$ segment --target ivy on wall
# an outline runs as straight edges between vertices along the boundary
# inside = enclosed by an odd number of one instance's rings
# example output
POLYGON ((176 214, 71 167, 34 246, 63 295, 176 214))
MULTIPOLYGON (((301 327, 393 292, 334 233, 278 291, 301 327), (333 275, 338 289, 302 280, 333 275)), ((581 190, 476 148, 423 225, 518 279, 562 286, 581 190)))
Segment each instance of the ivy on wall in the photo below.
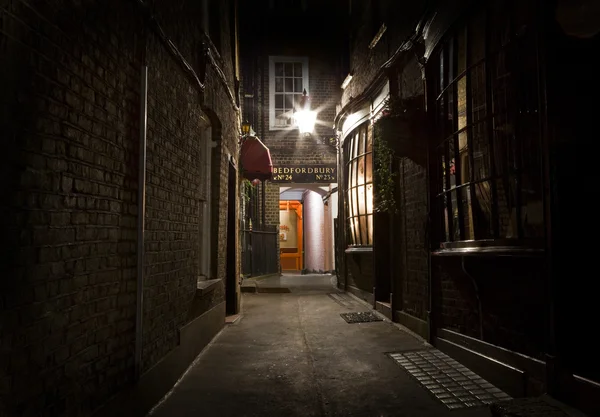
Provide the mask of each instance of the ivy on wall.
POLYGON ((374 210, 377 212, 397 213, 397 207, 395 199, 395 190, 397 173, 393 172, 393 162, 395 157, 395 153, 390 147, 388 143, 383 137, 383 131, 377 121, 374 126, 373 150, 374 154, 374 179, 375 183, 374 206, 374 210))

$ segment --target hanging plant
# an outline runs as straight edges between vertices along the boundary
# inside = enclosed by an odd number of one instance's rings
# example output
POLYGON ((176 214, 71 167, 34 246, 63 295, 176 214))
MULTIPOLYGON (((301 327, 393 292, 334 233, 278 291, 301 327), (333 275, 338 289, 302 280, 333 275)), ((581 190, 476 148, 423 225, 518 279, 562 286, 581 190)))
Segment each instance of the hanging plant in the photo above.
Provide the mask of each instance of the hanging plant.
POLYGON ((385 212, 393 214, 397 213, 397 207, 395 197, 396 178, 397 174, 392 169, 395 156, 387 141, 382 138, 382 132, 377 122, 374 127, 373 149, 374 155, 374 179, 375 183, 374 208, 375 212, 385 212))
POLYGON ((409 158, 414 162, 421 166, 426 166, 427 144, 427 133, 425 112, 423 106, 423 96, 419 96, 406 99, 401 99, 397 97, 390 97, 387 101, 381 117, 375 122, 381 139, 387 142, 388 146, 395 152, 396 156, 409 158))

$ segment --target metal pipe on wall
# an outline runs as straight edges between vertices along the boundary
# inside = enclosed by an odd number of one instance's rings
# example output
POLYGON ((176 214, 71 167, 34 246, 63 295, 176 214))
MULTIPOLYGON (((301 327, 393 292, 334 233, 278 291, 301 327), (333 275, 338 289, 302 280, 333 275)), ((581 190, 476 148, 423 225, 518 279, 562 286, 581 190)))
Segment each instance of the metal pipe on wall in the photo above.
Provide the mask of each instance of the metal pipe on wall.
POLYGON ((137 285, 136 308, 135 349, 135 377, 137 381, 141 375, 143 332, 143 300, 144 278, 144 240, 145 218, 145 199, 146 177, 147 121, 148 70, 147 65, 143 65, 141 72, 140 111, 140 132, 139 155, 138 193, 137 250, 137 285))

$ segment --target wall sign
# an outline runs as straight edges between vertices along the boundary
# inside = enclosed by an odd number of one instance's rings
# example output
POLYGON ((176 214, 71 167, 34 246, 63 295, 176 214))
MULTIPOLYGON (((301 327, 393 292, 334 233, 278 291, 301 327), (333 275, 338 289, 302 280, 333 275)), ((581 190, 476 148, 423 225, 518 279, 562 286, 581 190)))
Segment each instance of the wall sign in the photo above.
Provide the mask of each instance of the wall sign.
POLYGON ((273 176, 271 181, 277 183, 285 183, 289 182, 296 183, 333 183, 337 182, 337 168, 335 164, 330 164, 326 165, 293 165, 273 166, 273 176))

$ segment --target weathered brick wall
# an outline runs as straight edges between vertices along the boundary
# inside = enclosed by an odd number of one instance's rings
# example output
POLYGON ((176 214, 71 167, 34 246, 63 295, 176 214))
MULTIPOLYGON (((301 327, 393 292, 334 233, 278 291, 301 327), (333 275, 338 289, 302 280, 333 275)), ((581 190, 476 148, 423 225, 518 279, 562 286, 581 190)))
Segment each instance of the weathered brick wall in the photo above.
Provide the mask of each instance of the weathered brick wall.
POLYGON ((372 2, 365 2, 364 9, 356 8, 354 13, 361 14, 353 18, 358 21, 353 37, 350 54, 350 69, 354 74, 350 84, 344 89, 341 100, 342 107, 349 103, 354 98, 359 97, 372 82, 380 68, 412 34, 416 24, 424 9, 424 2, 401 3, 394 0, 379 0, 379 19, 373 19, 372 2), (373 49, 369 49, 369 44, 383 21, 384 17, 388 23, 386 31, 373 49), (377 22, 375 26, 370 24, 371 21, 377 22))
POLYGON ((139 35, 143 33, 133 4, 115 1, 78 3, 67 1, 55 3, 11 1, 3 2, 0 17, 1 102, 0 123, 5 151, 2 187, 2 252, 1 355, 0 365, 1 401, 8 415, 60 415, 68 409, 71 416, 92 409, 132 380, 135 309, 137 139, 139 120, 139 35))
MULTIPOLYGON (((237 143, 239 123, 234 105, 227 93, 225 83, 231 88, 233 84, 233 71, 230 58, 231 46, 228 35, 222 38, 219 53, 197 28, 197 23, 193 17, 198 15, 200 5, 190 3, 174 7, 170 2, 160 1, 155 6, 158 20, 164 30, 174 34, 173 39, 178 41, 177 47, 200 75, 205 70, 205 91, 203 95, 155 36, 148 45, 149 77, 149 112, 148 189, 147 214, 147 230, 146 249, 155 249, 147 254, 146 262, 143 370, 151 367, 177 346, 179 329, 209 309, 224 301, 227 245, 227 227, 238 227, 227 223, 229 159, 237 165, 237 143), (211 189, 212 217, 211 278, 222 279, 223 283, 205 300, 196 300, 196 285, 199 274, 200 251, 202 247, 200 220, 200 199, 206 197, 209 185, 211 189), (211 158, 211 183, 207 184, 204 166, 207 140, 214 140, 218 144, 207 157, 211 158), (202 46, 211 48, 216 64, 226 77, 223 81, 215 67, 202 59, 202 46), (205 136, 206 121, 211 124, 212 138, 205 136)), ((229 31, 229 22, 225 18, 221 23, 223 31, 229 31)), ((223 2, 221 12, 225 15, 229 2, 223 2)))
POLYGON ((544 258, 469 258, 465 260, 464 271, 460 258, 448 258, 434 257, 432 267, 434 304, 433 311, 436 327, 445 327, 505 348, 543 359, 544 339, 546 328, 546 296, 543 290, 546 271, 544 258), (477 294, 481 303, 481 324, 477 294))
POLYGON ((148 49, 149 85, 146 208, 144 311, 144 336, 143 369, 147 369, 178 344, 177 330, 188 321, 187 312, 194 298, 199 269, 201 237, 200 232, 200 202, 206 195, 204 164, 205 142, 202 131, 204 127, 200 93, 191 87, 189 81, 157 37, 151 36, 148 43, 148 49))
POLYGON ((373 272, 373 253, 361 253, 359 254, 345 254, 347 266, 347 285, 358 289, 367 294, 372 294, 373 292, 374 281, 373 272))
MULTIPOLYGON (((149 40, 150 92, 148 170, 147 311, 144 368, 150 367, 174 346, 177 328, 223 300, 222 288, 215 291, 201 309, 190 307, 197 271, 197 212, 199 140, 198 131, 200 109, 213 112, 223 127, 215 130, 221 140, 213 152, 214 242, 219 248, 214 277, 225 277, 226 198, 228 155, 236 156, 238 124, 235 110, 216 72, 208 68, 204 103, 202 97, 149 31, 134 2, 88 2, 84 5, 67 0, 52 4, 13 0, 3 3, 0 15, 0 60, 8 64, 0 67, 0 127, 7 157, 1 166, 3 199, 0 203, 2 238, 0 322, 0 403, 7 415, 86 415, 132 381, 136 293, 136 238, 140 71, 146 34, 149 40)), ((178 25, 172 25, 183 52, 197 67, 200 48, 196 37, 177 33, 178 25)), ((228 84, 232 84, 232 70, 222 61, 228 84)), ((187 19, 179 17, 181 27, 198 29, 187 19)), ((226 35, 221 45, 224 57, 230 51, 226 35)))
POLYGON ((429 299, 427 240, 426 230, 427 226, 427 189, 425 169, 408 159, 403 159, 400 163, 400 170, 399 181, 402 198, 398 219, 401 223, 400 249, 403 259, 403 265, 400 271, 399 284, 402 296, 402 308, 405 312, 423 320, 427 318, 429 299))
MULTIPOLYGON (((402 158, 399 162, 399 174, 398 178, 400 214, 397 219, 400 223, 400 250, 402 257, 398 286, 402 295, 402 311, 426 321, 429 302, 428 264, 427 219, 427 180, 425 168, 417 164, 408 158, 402 158)), ((423 97, 424 91, 420 67, 415 58, 411 58, 398 73, 398 93, 401 98, 423 97)))

